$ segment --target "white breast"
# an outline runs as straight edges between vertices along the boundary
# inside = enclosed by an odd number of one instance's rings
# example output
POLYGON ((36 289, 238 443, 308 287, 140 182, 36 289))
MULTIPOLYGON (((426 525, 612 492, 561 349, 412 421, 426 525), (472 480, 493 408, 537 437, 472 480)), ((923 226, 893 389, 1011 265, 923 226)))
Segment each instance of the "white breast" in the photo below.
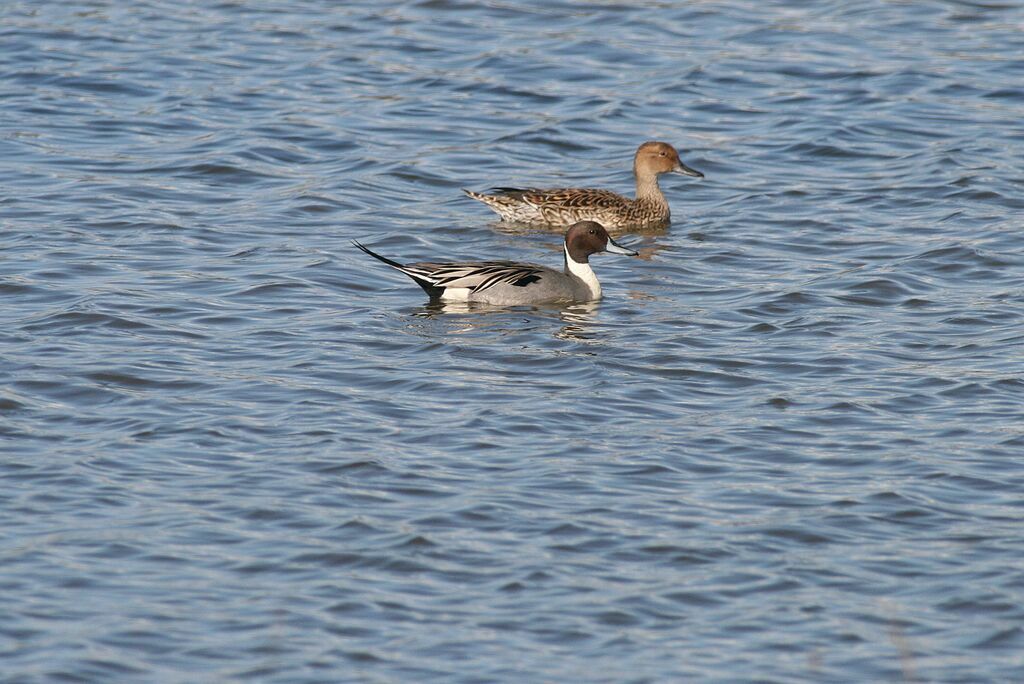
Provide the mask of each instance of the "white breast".
POLYGON ((589 290, 592 299, 596 299, 600 298, 602 293, 600 284, 595 274, 588 263, 580 263, 573 260, 569 254, 567 247, 564 247, 565 259, 569 272, 576 277, 583 281, 589 290))

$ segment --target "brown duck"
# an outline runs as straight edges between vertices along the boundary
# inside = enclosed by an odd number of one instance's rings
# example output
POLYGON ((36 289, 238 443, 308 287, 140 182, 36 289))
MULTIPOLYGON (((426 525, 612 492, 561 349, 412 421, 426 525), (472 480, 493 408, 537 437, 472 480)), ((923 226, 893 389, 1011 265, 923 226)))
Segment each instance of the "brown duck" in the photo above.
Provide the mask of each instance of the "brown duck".
POLYGON ((667 142, 644 142, 638 149, 634 158, 634 173, 636 181, 636 200, 605 190, 584 188, 542 189, 494 188, 493 195, 464 190, 467 195, 486 204, 506 221, 560 227, 585 220, 596 221, 610 229, 666 226, 670 219, 670 208, 658 184, 658 174, 673 172, 700 178, 703 174, 683 164, 675 148, 667 142))

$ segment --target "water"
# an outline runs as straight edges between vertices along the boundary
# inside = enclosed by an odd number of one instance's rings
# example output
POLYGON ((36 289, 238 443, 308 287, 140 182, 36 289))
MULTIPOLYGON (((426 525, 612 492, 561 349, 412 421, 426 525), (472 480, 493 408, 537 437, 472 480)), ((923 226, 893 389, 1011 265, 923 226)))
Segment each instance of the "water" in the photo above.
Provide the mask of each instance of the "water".
POLYGON ((928 2, 404 2, 198 2, 7 2, 0 11, 0 293, 0 473, 0 661, 4 682, 265 681, 635 682, 1020 681, 1024 676, 1024 390, 1023 9, 1018 3, 928 2), (707 179, 665 178, 675 220, 670 229, 619 236, 642 256, 594 259, 607 296, 597 305, 489 310, 431 306, 415 285, 349 246, 356 238, 395 258, 511 258, 559 264, 558 235, 507 228, 458 189, 521 184, 588 184, 629 192, 631 152, 645 139, 671 140, 707 179))

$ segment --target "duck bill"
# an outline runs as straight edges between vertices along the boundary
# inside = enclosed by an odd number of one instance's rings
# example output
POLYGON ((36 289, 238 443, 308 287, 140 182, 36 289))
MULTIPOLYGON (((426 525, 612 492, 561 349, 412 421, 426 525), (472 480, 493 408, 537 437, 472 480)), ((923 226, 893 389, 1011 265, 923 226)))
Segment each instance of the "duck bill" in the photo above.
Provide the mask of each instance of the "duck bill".
POLYGON ((608 243, 605 249, 606 252, 630 256, 638 256, 638 252, 625 248, 617 243, 609 237, 608 239, 608 243))
POLYGON ((673 170, 674 172, 693 177, 703 178, 705 174, 690 167, 680 162, 673 170))

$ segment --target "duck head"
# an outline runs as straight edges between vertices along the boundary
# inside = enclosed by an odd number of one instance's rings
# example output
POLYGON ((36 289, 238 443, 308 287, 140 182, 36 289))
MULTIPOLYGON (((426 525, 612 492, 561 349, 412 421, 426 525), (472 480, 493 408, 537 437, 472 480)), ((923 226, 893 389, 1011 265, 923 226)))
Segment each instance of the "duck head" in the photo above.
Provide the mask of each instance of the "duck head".
POLYGON ((565 237, 565 247, 567 255, 576 263, 588 263, 590 255, 597 253, 606 252, 631 256, 637 256, 638 252, 625 248, 614 241, 601 224, 593 221, 580 221, 571 226, 568 230, 565 237))
POLYGON ((683 164, 675 148, 670 143, 651 141, 642 144, 637 150, 634 161, 634 170, 637 175, 651 174, 655 175, 672 172, 700 178, 704 177, 704 174, 683 164))

